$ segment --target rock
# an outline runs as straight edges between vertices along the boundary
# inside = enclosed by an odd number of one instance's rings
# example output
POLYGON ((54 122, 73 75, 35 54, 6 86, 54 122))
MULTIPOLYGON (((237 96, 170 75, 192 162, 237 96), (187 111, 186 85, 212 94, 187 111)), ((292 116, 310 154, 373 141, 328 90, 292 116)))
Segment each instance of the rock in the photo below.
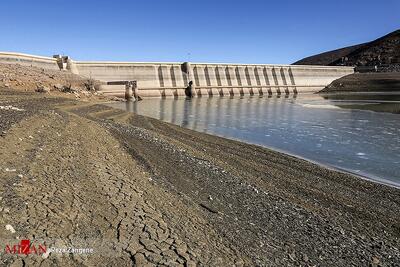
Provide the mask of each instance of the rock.
POLYGON ((76 90, 71 87, 71 85, 67 86, 63 86, 61 90, 62 92, 67 93, 72 93, 76 91, 76 90))
POLYGON ((54 84, 53 87, 57 90, 62 90, 63 89, 63 85, 62 85, 58 83, 56 84, 54 84))
POLYGON ((3 110, 12 110, 19 111, 23 111, 23 109, 19 109, 19 108, 8 105, 9 106, 0 106, 0 109, 3 110))
POLYGON ((379 258, 374 256, 375 257, 372 257, 370 266, 375 267, 379 266, 380 262, 379 258))
POLYGON ((44 259, 48 258, 48 257, 50 253, 50 249, 49 249, 43 254, 42 255, 43 260, 44 259))
POLYGON ((10 85, 9 83, 5 83, 4 85, 7 89, 8 87, 9 89, 10 85))
POLYGON ((50 92, 50 88, 46 87, 48 86, 38 85, 35 91, 41 93, 48 93, 50 92))
POLYGON ((7 228, 5 229, 11 232, 11 233, 15 233, 16 232, 14 228, 12 228, 14 227, 9 224, 7 224, 5 228, 7 228))
POLYGON ((116 101, 126 102, 126 99, 118 97, 113 97, 109 100, 116 101))

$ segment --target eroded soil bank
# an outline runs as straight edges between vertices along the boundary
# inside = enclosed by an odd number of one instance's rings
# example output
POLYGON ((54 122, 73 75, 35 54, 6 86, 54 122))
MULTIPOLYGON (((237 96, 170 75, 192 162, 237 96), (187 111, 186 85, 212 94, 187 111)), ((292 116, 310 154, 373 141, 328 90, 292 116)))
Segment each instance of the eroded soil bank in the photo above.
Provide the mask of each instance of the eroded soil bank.
POLYGON ((369 73, 357 73, 351 74, 335 80, 330 84, 320 91, 320 93, 337 93, 360 92, 400 92, 400 72, 371 72, 369 73))
POLYGON ((1 260, 3 265, 24 266, 129 266, 133 265, 200 266, 394 266, 400 262, 399 242, 400 232, 400 190, 362 180, 353 176, 329 170, 296 158, 256 146, 196 132, 156 120, 97 104, 30 93, 19 93, 1 90, 0 95, 0 193, 0 220, 1 260), (6 243, 17 243, 22 239, 29 239, 35 243, 45 242, 49 247, 87 247, 95 249, 92 254, 13 255, 4 253, 6 243))

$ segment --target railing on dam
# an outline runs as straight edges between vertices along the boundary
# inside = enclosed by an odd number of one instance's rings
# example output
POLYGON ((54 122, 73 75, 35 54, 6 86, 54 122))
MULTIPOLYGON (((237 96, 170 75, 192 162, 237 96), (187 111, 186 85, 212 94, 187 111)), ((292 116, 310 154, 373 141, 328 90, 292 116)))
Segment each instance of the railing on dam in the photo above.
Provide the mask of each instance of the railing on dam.
POLYGON ((125 96, 125 85, 107 85, 108 82, 117 81, 128 81, 133 80, 137 81, 138 94, 142 97, 153 97, 184 96, 190 81, 192 85, 191 89, 195 96, 207 96, 257 94, 287 94, 318 91, 326 86, 334 80, 354 72, 354 67, 283 65, 206 63, 172 62, 163 63, 157 62, 94 62, 74 61, 67 56, 57 56, 53 58, 41 57, 15 53, 0 53, 0 62, 16 63, 54 69, 64 69, 73 73, 105 82, 99 89, 106 94, 125 96))

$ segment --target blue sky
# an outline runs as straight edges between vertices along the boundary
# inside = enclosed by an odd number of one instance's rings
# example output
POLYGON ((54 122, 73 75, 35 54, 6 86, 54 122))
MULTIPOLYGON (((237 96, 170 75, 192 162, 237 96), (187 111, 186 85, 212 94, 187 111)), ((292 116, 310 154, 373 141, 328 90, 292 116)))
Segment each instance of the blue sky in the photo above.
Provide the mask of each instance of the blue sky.
POLYGON ((1 10, 0 23, 0 51, 11 51, 50 56, 54 54, 66 54, 77 60, 157 61, 227 62, 248 63, 291 63, 306 56, 332 49, 368 41, 400 28, 400 0, 336 0, 332 1, 312 0, 276 0, 272 1, 250 0, 239 1, 231 0, 199 0, 195 1, 169 0, 124 1, 82 0, 34 0, 2 0, 0 6, 1 10))

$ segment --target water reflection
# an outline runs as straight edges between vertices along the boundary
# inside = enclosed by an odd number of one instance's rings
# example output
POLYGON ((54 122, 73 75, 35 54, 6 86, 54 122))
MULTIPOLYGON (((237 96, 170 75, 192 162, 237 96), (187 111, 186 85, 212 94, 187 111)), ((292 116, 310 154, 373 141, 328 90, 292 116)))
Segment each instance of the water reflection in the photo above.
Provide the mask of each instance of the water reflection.
POLYGON ((290 95, 286 97, 268 96, 261 97, 257 96, 237 98, 223 97, 184 99, 150 99, 135 103, 112 103, 111 106, 163 120, 187 128, 270 147, 303 157, 318 162, 346 170, 388 183, 400 185, 400 172, 398 168, 400 161, 400 116, 396 114, 369 111, 374 110, 395 110, 400 104, 400 96, 391 98, 390 102, 386 99, 382 100, 378 96, 365 98, 352 96, 348 99, 342 96, 296 96, 290 95))
POLYGON ((332 94, 322 95, 323 99, 329 100, 337 106, 341 108, 349 109, 353 109, 368 110, 378 112, 384 112, 395 113, 400 114, 400 94, 396 93, 375 94, 367 93, 362 94, 332 94))

